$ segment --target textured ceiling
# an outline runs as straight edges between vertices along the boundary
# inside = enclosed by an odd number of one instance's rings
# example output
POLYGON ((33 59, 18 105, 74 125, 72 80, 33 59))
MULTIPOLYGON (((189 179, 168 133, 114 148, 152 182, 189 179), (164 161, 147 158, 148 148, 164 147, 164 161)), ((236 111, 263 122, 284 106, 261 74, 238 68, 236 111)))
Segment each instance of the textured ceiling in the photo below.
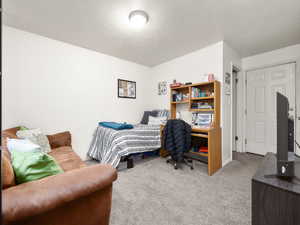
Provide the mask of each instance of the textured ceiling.
POLYGON ((4 24, 55 39, 142 64, 149 66, 153 66, 204 47, 218 41, 224 40, 243 57, 295 44, 300 43, 300 0, 160 0, 105 0, 50 0, 46 1, 40 0, 3 0, 4 16, 4 24), (132 29, 128 24, 128 14, 134 9, 141 9, 147 11, 150 17, 149 23, 141 30, 132 29))

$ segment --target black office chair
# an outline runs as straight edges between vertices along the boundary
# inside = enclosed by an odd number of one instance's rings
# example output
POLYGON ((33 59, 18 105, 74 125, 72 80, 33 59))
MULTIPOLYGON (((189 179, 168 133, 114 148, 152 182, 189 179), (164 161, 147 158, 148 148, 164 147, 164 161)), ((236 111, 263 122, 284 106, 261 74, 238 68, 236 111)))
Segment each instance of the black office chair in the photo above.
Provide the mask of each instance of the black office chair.
POLYGON ((176 170, 181 166, 179 165, 184 164, 190 167, 191 171, 192 170, 194 169, 192 160, 183 158, 181 161, 175 160, 174 161, 171 157, 170 159, 168 159, 167 158, 166 163, 169 163, 173 165, 175 170, 176 170))
POLYGON ((191 126, 184 121, 179 119, 171 119, 173 120, 168 120, 167 123, 164 128, 163 135, 163 139, 164 149, 165 149, 170 152, 171 158, 166 161, 167 163, 171 163, 174 167, 174 169, 178 169, 182 163, 187 165, 192 169, 194 169, 193 164, 189 163, 189 160, 185 159, 183 156, 184 153, 189 151, 191 146, 191 126))

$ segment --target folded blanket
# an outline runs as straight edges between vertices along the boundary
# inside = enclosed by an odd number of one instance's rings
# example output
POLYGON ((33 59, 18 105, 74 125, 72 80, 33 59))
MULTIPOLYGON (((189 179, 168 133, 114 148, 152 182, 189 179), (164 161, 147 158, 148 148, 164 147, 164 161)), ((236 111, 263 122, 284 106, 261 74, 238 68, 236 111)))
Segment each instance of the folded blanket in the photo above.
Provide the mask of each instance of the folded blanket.
POLYGON ((133 128, 133 125, 125 123, 108 122, 99 122, 99 125, 104 127, 111 128, 115 130, 131 129, 133 128))

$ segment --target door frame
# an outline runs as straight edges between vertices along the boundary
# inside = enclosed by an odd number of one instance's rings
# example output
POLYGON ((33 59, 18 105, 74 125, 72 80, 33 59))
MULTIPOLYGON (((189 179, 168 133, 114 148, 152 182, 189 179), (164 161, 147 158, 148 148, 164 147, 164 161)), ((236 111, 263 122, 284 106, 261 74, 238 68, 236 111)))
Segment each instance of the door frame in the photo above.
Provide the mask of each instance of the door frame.
MULTIPOLYGON (((238 134, 239 133, 237 129, 235 134, 233 134, 234 119, 233 116, 233 110, 236 110, 236 116, 238 116, 238 107, 235 108, 235 105, 233 104, 234 100, 234 84, 236 84, 235 87, 236 89, 235 94, 238 95, 238 83, 237 85, 234 81, 233 73, 234 69, 237 73, 237 77, 239 80, 243 80, 241 79, 242 69, 238 66, 236 65, 231 62, 230 79, 230 94, 231 108, 230 115, 231 119, 230 128, 230 155, 231 161, 233 158, 232 154, 233 150, 233 143, 235 139, 235 135, 236 137, 238 134)), ((240 150, 236 143, 236 150, 237 152, 241 152, 243 150, 240 150)), ((238 104, 237 100, 236 102, 236 106, 238 104)), ((237 126, 237 122, 234 123, 236 123, 235 126, 237 126)))
MULTIPOLYGON (((299 82, 299 86, 300 84, 300 58, 290 58, 292 59, 280 61, 275 63, 267 64, 265 64, 261 66, 255 67, 251 67, 243 71, 243 78, 244 88, 243 92, 244 98, 244 103, 243 124, 243 152, 246 152, 247 148, 246 140, 247 136, 247 85, 247 73, 254 70, 263 69, 282 65, 286 64, 295 63, 296 68, 295 69, 295 83, 294 87, 295 99, 295 128, 294 126, 295 132, 295 140, 300 134, 297 135, 297 123, 296 118, 297 120, 297 115, 300 116, 300 107, 299 109, 297 108, 298 103, 300 100, 300 93, 299 95, 299 99, 297 98, 297 94, 296 87, 299 82)), ((297 152, 296 150, 296 155, 300 157, 300 150, 297 152)))

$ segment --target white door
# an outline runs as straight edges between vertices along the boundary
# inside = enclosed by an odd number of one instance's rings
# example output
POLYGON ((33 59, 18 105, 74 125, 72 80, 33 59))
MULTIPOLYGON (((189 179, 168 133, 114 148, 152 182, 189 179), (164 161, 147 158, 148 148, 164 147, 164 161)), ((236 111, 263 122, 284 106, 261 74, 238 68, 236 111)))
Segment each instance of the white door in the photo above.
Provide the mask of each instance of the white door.
POLYGON ((268 152, 272 152, 276 153, 277 133, 276 110, 276 92, 279 92, 288 97, 290 106, 290 115, 294 117, 295 115, 295 63, 281 65, 247 72, 246 76, 247 82, 247 99, 246 132, 246 151, 257 154, 264 155, 268 152))

